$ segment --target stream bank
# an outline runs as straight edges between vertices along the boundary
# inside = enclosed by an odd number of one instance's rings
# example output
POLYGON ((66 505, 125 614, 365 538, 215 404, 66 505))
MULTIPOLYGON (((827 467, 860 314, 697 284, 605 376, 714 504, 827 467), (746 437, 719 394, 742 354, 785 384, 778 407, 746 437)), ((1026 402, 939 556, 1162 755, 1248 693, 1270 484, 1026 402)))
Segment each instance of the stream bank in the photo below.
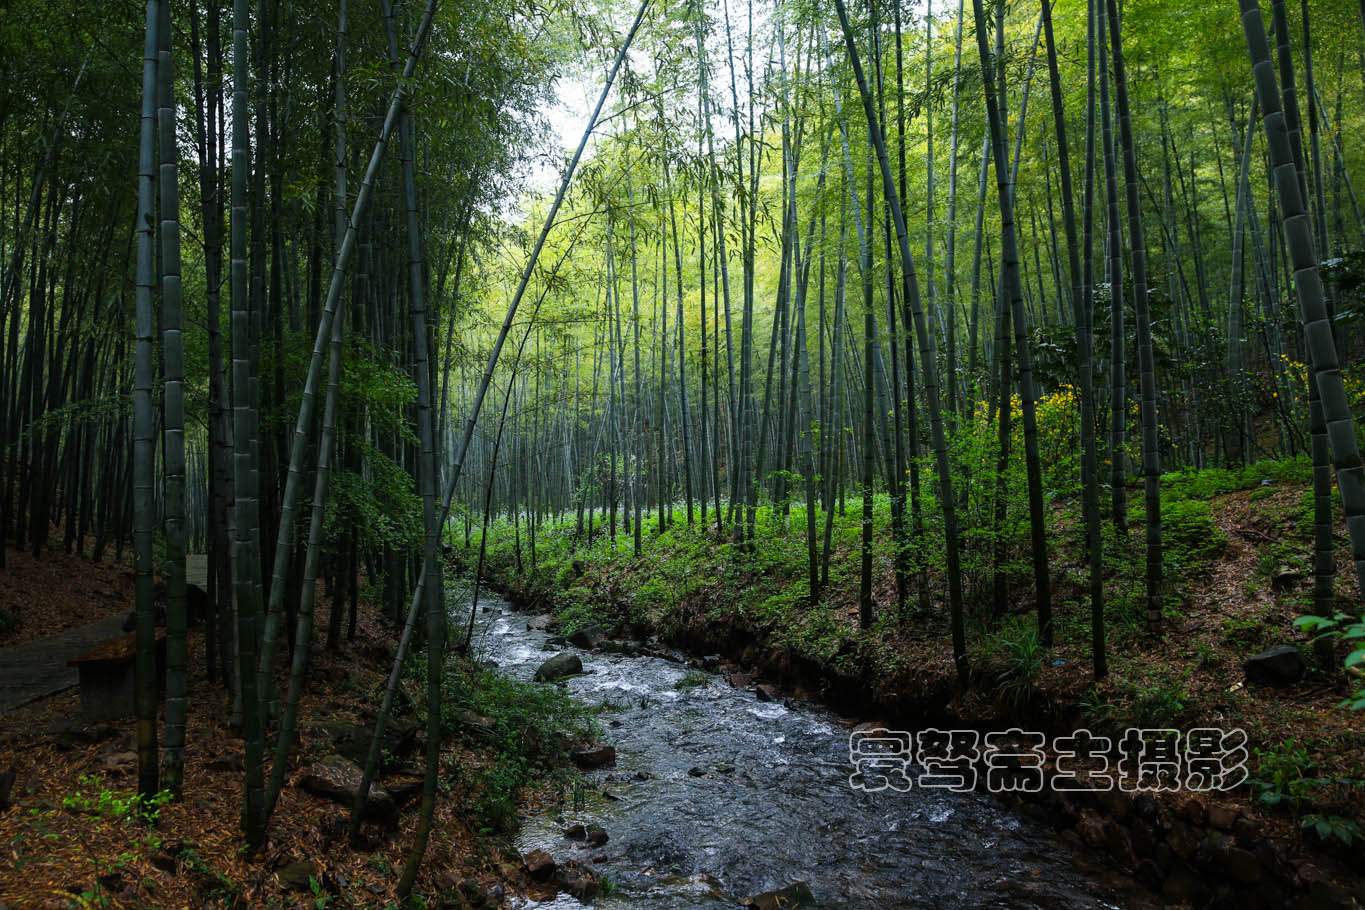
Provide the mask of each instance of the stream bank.
MULTIPOLYGON (((1035 823, 1072 855, 1100 854, 1095 870, 1112 870, 1127 888, 1136 880, 1143 892, 1126 891, 1121 900, 1140 906, 1144 901, 1191 907, 1343 908, 1365 906, 1365 889, 1359 876, 1365 844, 1325 844, 1326 849, 1308 852, 1280 820, 1259 811, 1245 799, 1222 793, 1094 791, 1060 794, 1047 785, 1038 793, 1007 793, 986 800, 1035 823)), ((995 697, 996 667, 977 669, 967 690, 957 687, 950 662, 941 666, 908 668, 892 683, 813 661, 776 642, 760 624, 735 613, 709 610, 705 598, 685 598, 663 621, 623 622, 605 630, 620 637, 654 638, 677 658, 722 674, 733 686, 788 705, 815 703, 844 716, 847 727, 864 718, 864 726, 913 731, 929 728, 989 731, 1020 727, 1056 737, 1088 726, 1082 703, 1038 689, 1013 704, 995 697)), ((521 588, 517 577, 504 572, 491 580, 515 608, 527 612, 556 611, 556 600, 544 587, 521 588)), ((1049 779, 1057 770, 1051 753, 1043 770, 1049 779)), ((567 629, 582 621, 571 611, 567 629)))
MULTIPOLYGON (((720 674, 685 665, 680 654, 631 643, 576 638, 586 649, 568 643, 505 601, 491 600, 480 609, 472 651, 516 679, 531 679, 548 659, 566 653, 580 660, 583 672, 557 680, 576 698, 598 708, 611 756, 586 756, 594 786, 524 819, 516 842, 533 873, 550 877, 554 866, 588 870, 598 883, 596 905, 606 907, 689 908, 763 903, 782 888, 809 889, 814 905, 824 908, 937 907, 1152 907, 1160 902, 1094 852, 1059 839, 1050 828, 979 794, 912 788, 907 792, 854 790, 850 785, 849 736, 854 724, 824 708, 732 684, 720 674)), ((564 892, 551 899, 547 889, 542 907, 577 907, 578 899, 564 892)))

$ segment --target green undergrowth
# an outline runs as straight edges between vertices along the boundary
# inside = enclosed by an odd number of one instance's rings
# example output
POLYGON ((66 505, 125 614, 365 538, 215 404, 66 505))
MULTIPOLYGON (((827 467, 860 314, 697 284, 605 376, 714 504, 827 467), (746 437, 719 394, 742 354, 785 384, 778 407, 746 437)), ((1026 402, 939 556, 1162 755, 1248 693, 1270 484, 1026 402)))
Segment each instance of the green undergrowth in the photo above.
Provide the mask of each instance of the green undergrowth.
MULTIPOLYGON (((467 789, 463 790, 470 816, 483 836, 502 834, 515 829, 517 804, 525 788, 544 785, 562 789, 571 785, 576 774, 569 768, 569 752, 574 745, 601 735, 591 709, 558 687, 519 681, 468 658, 452 657, 447 664, 441 698, 442 726, 446 740, 466 743, 480 757, 471 774, 464 778, 467 789)), ((409 662, 408 675, 414 682, 425 684, 425 655, 418 655, 409 662)))
MULTIPOLYGON (((705 529, 679 505, 661 531, 658 513, 646 512, 639 555, 618 510, 615 536, 598 514, 591 538, 574 513, 542 521, 533 536, 523 516, 516 528, 504 517, 491 525, 484 574, 521 601, 554 613, 566 634, 594 622, 612 629, 639 623, 665 636, 687 629, 740 630, 763 652, 796 658, 833 673, 859 677, 875 688, 931 656, 951 673, 941 516, 927 471, 923 471, 922 536, 911 538, 907 560, 924 566, 931 606, 921 611, 913 582, 905 611, 896 609, 890 497, 880 490, 873 500, 875 622, 867 629, 858 628, 862 501, 854 490, 833 518, 828 579, 816 604, 811 603, 804 502, 757 508, 755 537, 749 548, 735 545, 730 523, 718 534, 712 514, 705 529)), ((962 485, 962 569, 969 654, 1003 702, 1026 702, 1049 668, 1088 658, 1091 627, 1079 500, 1060 496, 1049 502, 1050 562, 1053 567, 1054 647, 1044 650, 1036 638, 1023 466, 1006 476, 1007 520, 994 531, 993 506, 998 477, 992 471, 962 485), (993 589, 997 566, 1008 592, 1003 606, 994 604, 993 589)), ((1228 494, 1251 490, 1244 497, 1293 532, 1311 511, 1311 498, 1270 495, 1309 483, 1309 461, 1297 458, 1238 467, 1173 472, 1162 477, 1164 612, 1169 628, 1179 628, 1193 608, 1208 598, 1208 581, 1230 546, 1218 516, 1228 494)), ((1168 718, 1185 713, 1190 698, 1179 677, 1184 661, 1169 676, 1147 679, 1145 658, 1126 668, 1125 654, 1146 648, 1145 509, 1140 485, 1128 490, 1127 534, 1115 532, 1104 496, 1105 617, 1111 666, 1128 684, 1116 696, 1132 717, 1168 718)), ((1242 655, 1191 653, 1189 663, 1200 674, 1228 671, 1257 648, 1285 635, 1280 613, 1295 607, 1287 600, 1279 611, 1267 607, 1253 617, 1244 610, 1227 617, 1223 645, 1242 655)), ((1267 560, 1280 565, 1298 552, 1283 544, 1267 560)), ((464 555, 471 565, 479 548, 476 527, 464 555)), ((964 460, 989 461, 964 450, 964 460)), ((816 515, 821 538, 826 515, 816 515)))

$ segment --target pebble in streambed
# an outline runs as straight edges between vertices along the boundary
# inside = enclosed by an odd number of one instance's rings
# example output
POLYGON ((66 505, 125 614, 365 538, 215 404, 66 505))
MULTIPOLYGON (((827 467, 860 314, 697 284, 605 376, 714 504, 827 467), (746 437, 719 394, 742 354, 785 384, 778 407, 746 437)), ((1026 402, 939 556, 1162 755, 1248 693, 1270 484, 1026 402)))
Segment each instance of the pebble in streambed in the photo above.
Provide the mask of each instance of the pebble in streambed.
MULTIPOLYGON (((551 634, 501 602, 493 602, 475 639, 483 658, 498 662, 499 671, 527 681, 556 653, 581 660, 583 673, 556 682, 584 703, 604 708, 599 719, 613 750, 611 762, 581 763, 600 790, 567 803, 560 815, 550 813, 524 818, 517 845, 524 855, 535 849, 592 871, 601 886, 594 906, 682 910, 743 905, 746 899, 804 883, 814 906, 825 908, 1121 908, 1151 905, 1149 897, 1126 880, 1112 881, 1078 871, 1076 856, 1048 830, 977 795, 925 790, 866 792, 850 788, 849 726, 829 712, 754 694, 657 656, 627 655, 620 649, 586 651, 566 643, 542 651, 551 634)), ((579 899, 562 892, 552 900, 524 905, 542 908, 580 907, 579 899)))

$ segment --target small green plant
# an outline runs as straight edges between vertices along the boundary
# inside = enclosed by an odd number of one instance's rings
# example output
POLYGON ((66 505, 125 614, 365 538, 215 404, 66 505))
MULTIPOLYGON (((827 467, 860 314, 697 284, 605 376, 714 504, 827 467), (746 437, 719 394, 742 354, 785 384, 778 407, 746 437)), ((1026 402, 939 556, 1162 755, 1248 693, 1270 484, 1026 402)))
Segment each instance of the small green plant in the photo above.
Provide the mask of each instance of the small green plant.
MULTIPOLYGON (((154 829, 162 807, 172 799, 170 792, 164 790, 144 799, 134 792, 117 790, 105 786, 99 775, 86 775, 78 779, 83 788, 62 797, 62 806, 69 811, 87 814, 124 826, 136 821, 147 827, 148 832, 136 838, 134 848, 110 856, 98 851, 78 828, 76 836, 93 869, 93 877, 98 883, 103 876, 124 871, 141 855, 158 849, 163 841, 154 829)), ((80 893, 82 903, 97 906, 108 906, 110 901, 97 887, 80 893)))
POLYGON ((574 812, 581 812, 584 808, 586 800, 586 788, 584 783, 580 778, 575 778, 571 786, 572 802, 574 812))
POLYGON ((1040 641, 1036 627, 1025 619, 1011 624, 1002 630, 998 638, 999 646, 1004 653, 1005 665, 997 679, 1002 700, 1015 705, 1022 705, 1031 698, 1038 678, 1042 670, 1046 652, 1040 641))
POLYGON ((324 910, 332 900, 332 896, 325 889, 318 877, 313 876, 309 876, 309 886, 314 905, 319 910, 324 910))
POLYGON ((1081 712, 1089 724, 1101 727, 1111 723, 1114 706, 1106 701, 1103 696, 1097 688, 1091 688, 1084 693, 1079 702, 1081 712))
POLYGON ((1269 631, 1261 620, 1255 617, 1243 618, 1229 617, 1222 622, 1222 638, 1225 644, 1235 648, 1251 650, 1257 649, 1264 645, 1268 640, 1269 631))
POLYGON ((1157 680, 1130 685, 1130 700, 1127 712, 1128 719, 1132 726, 1144 728, 1172 728, 1177 726, 1184 713, 1188 695, 1178 682, 1167 680, 1157 680))
MULTIPOLYGON (((1314 640, 1325 637, 1339 636, 1358 645, 1345 657, 1344 666, 1348 671, 1365 663, 1365 645, 1361 644, 1365 637, 1365 621, 1358 617, 1354 617, 1344 614, 1338 614, 1331 618, 1312 616, 1302 616, 1294 621, 1294 625, 1314 634, 1314 640)), ((1339 704, 1343 707, 1349 707, 1353 710, 1365 710, 1365 685, 1356 688, 1352 695, 1339 704)))
POLYGON ((1209 643, 1202 641, 1195 644, 1195 664, 1200 670, 1209 671, 1216 669, 1221 665, 1221 661, 1209 643))
POLYGON ((102 779, 97 775, 86 775, 79 779, 81 784, 89 788, 102 787, 98 791, 89 793, 79 789, 62 797, 62 804, 64 808, 113 820, 127 822, 136 819, 150 825, 156 824, 161 808, 172 799, 171 792, 164 790, 146 799, 141 799, 136 792, 113 790, 102 786, 102 779))
POLYGON ((1336 838, 1349 846, 1357 839, 1365 837, 1365 833, 1360 824, 1355 821, 1337 816, 1331 816, 1312 813, 1304 815, 1301 820, 1301 826, 1306 829, 1310 829, 1322 839, 1336 838))
POLYGON ((240 888, 229 876, 210 867, 193 848, 185 847, 179 855, 185 870, 194 874, 203 882, 200 889, 204 896, 230 906, 236 906, 240 898, 240 888))
POLYGON ((702 671, 695 669, 687 671, 681 678, 674 683, 674 688, 679 690, 687 688, 705 686, 709 684, 710 679, 709 675, 702 671))
POLYGON ((1253 571, 1255 577, 1265 580, 1274 576, 1279 569, 1279 558, 1273 550, 1264 549, 1259 552, 1253 571))
POLYGON ((1297 809, 1309 799, 1310 792, 1323 783, 1315 776, 1317 769, 1306 748, 1291 737, 1266 749, 1255 748, 1256 770, 1250 782, 1258 800, 1266 806, 1286 805, 1297 809))
POLYGON ((1210 503, 1201 501, 1178 501, 1162 505, 1163 540, 1163 559, 1166 569, 1174 575, 1187 575, 1202 570, 1223 550, 1227 542, 1226 534, 1214 523, 1210 503))

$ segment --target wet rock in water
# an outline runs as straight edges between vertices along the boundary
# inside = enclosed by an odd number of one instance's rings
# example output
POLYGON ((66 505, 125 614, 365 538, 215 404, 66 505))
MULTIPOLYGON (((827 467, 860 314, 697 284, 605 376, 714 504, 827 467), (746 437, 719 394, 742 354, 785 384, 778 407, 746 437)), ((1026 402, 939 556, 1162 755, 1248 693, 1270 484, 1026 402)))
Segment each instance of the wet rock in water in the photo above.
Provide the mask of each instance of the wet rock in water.
POLYGON ((688 770, 689 776, 696 777, 704 777, 706 773, 705 769, 699 766, 694 766, 688 770))
POLYGON ((783 888, 764 892, 748 897, 744 905, 751 910, 793 910, 793 908, 814 908, 818 906, 806 882, 797 882, 783 888))
POLYGON ((535 672, 534 677, 535 681, 546 682, 553 681, 569 675, 581 673, 583 669, 582 662, 578 656, 568 653, 561 653, 544 662, 535 672))
POLYGON ((622 642, 611 639, 605 639, 598 646, 603 653, 624 653, 625 647, 622 642))
POLYGON ((753 675, 741 672, 735 672, 730 674, 728 680, 731 686, 735 688, 745 689, 753 684, 753 675))
POLYGON ((774 686, 767 684, 761 684, 756 687, 755 692, 757 699, 762 702, 775 702, 779 699, 779 694, 774 686))
POLYGON ((586 837, 587 843, 591 846, 600 846, 606 843, 609 839, 607 832, 599 825, 593 824, 586 827, 586 837))
POLYGON ((321 881, 321 870, 315 863, 303 861, 291 863, 282 867, 276 871, 276 876, 282 887, 288 890, 311 892, 313 880, 321 881))
POLYGON ((576 823, 567 827, 564 832, 564 836, 570 839, 579 840, 585 840, 587 836, 587 830, 584 824, 580 823, 576 823))
MULTIPOLYGON (((296 783, 297 787, 315 795, 334 800, 346 806, 352 806, 360 789, 363 774, 359 765, 342 756, 334 755, 308 766, 296 783)), ((384 788, 372 783, 366 801, 366 815, 371 818, 384 819, 390 818, 396 814, 397 806, 391 794, 384 788)))
POLYGON ((533 881, 546 882, 555 874, 557 867, 555 860, 547 853, 541 850, 532 850, 523 859, 529 876, 533 881))
POLYGON ((1279 645, 1255 655, 1247 660, 1243 666, 1248 681, 1271 686, 1284 686, 1297 682, 1303 675, 1306 669, 1306 663, 1298 648, 1292 645, 1279 645))
POLYGON ((526 624, 527 631, 544 631, 549 628, 553 620, 549 614, 541 614, 530 619, 526 624))
POLYGON ((609 765, 615 765, 616 755, 614 747, 609 745, 598 745, 576 749, 571 754, 571 758, 576 765, 583 768, 594 768, 609 765))
POLYGON ((566 862, 558 867, 554 874, 554 882, 559 889, 570 894, 581 901, 589 901, 597 894, 597 883, 592 873, 576 863, 566 862))
POLYGON ((700 665, 703 669, 709 672, 715 672, 720 668, 721 658, 717 653, 712 655, 706 655, 701 658, 700 665))
POLYGON ((599 647, 607 637, 607 633, 604 627, 599 624, 591 624, 572 633, 568 638, 569 643, 586 650, 590 650, 599 647))

